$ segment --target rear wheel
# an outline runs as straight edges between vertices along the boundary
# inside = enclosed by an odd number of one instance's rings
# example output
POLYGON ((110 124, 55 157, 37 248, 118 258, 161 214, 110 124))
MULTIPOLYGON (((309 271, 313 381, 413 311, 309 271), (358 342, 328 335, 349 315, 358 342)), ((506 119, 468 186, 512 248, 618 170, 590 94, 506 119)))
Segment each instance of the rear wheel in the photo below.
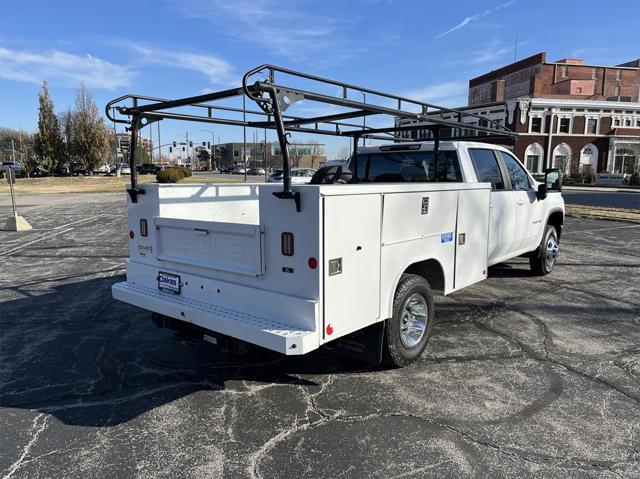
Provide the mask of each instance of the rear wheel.
POLYGON ((559 253, 559 241, 556 229, 551 225, 547 225, 545 231, 543 238, 537 253, 532 254, 529 259, 531 269, 534 275, 540 276, 548 274, 553 270, 557 256, 559 253))
POLYGON ((433 296, 428 282, 421 276, 410 274, 403 274, 395 293, 392 319, 388 319, 384 339, 384 362, 390 366, 399 367, 407 365, 419 358, 426 347, 431 334, 434 318, 434 307, 433 296))

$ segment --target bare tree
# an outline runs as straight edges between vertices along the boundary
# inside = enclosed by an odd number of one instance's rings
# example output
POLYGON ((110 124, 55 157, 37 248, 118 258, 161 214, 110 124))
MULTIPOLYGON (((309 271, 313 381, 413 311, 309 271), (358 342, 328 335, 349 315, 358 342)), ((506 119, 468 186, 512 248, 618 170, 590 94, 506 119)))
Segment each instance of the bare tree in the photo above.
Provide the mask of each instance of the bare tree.
POLYGON ((311 141, 309 145, 310 147, 311 164, 311 168, 317 168, 319 165, 319 160, 322 155, 323 157, 323 148, 321 144, 316 141, 311 141))
POLYGON ((93 99, 91 92, 87 90, 83 83, 78 90, 77 89, 74 110, 71 120, 71 126, 70 149, 74 160, 87 166, 89 170, 93 170, 98 165, 108 159, 110 153, 109 151, 108 132, 103 120, 99 115, 98 108, 93 99))
POLYGON ((349 148, 345 146, 339 149, 336 155, 336 159, 340 161, 345 161, 349 159, 351 152, 350 148, 349 148))
POLYGON ((290 160, 292 167, 298 168, 302 157, 302 150, 299 144, 291 143, 293 144, 289 144, 288 150, 290 160))

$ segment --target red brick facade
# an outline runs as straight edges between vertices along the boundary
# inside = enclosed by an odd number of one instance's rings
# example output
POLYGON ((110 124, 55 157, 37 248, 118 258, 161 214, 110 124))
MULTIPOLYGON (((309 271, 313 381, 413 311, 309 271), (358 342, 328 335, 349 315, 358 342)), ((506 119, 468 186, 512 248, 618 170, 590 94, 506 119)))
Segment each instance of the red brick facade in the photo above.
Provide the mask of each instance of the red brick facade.
POLYGON ((640 89, 640 59, 625 64, 614 66, 601 66, 584 64, 580 59, 564 59, 557 62, 546 62, 546 53, 540 53, 530 57, 473 79, 469 80, 469 105, 473 106, 525 96, 552 98, 576 98, 592 100, 605 100, 621 96, 623 101, 638 102, 640 89))

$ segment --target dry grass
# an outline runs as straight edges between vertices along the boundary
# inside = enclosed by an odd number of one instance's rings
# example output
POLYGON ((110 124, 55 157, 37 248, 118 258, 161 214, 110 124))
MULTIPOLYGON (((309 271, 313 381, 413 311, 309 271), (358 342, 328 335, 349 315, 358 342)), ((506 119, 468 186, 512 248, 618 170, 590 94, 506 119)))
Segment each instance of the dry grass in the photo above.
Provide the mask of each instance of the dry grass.
POLYGON ((632 209, 612 208, 595 206, 573 205, 566 205, 566 215, 586 218, 615 220, 632 222, 636 223, 640 223, 640 209, 632 209))
MULTIPOLYGON (((34 178, 16 179, 15 190, 17 194, 50 193, 86 193, 119 192, 124 191, 130 180, 129 175, 118 177, 112 176, 106 177, 102 176, 56 177, 34 178)), ((199 176, 182 179, 181 183, 211 183, 226 182, 230 181, 211 177, 205 177, 199 176)), ((155 175, 141 175, 137 178, 140 184, 156 182, 155 175)), ((5 178, 0 181, 0 193, 9 193, 9 186, 5 178)))

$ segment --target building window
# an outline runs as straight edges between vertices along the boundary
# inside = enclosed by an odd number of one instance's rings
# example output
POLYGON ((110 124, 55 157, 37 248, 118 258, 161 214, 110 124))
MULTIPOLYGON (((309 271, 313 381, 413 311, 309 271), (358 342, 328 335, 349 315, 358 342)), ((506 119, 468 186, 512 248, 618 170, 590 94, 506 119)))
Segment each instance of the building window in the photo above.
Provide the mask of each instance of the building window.
POLYGON ((620 81, 622 76, 622 70, 618 69, 616 71, 616 80, 620 81))
POLYGON ((532 117, 531 119, 530 132, 535 133, 542 133, 542 117, 532 117))
POLYGON ((597 134, 597 119, 591 118, 587 120, 587 129, 586 133, 589 134, 597 134))
POLYGON ((615 118, 613 121, 613 125, 616 126, 620 126, 621 124, 621 120, 619 118, 615 118))
POLYGON ((614 93, 614 96, 618 97, 619 95, 620 97, 620 86, 618 85, 616 85, 614 93))
POLYGON ((553 152, 553 167, 557 168, 564 172, 569 173, 570 171, 570 161, 572 154, 571 148, 566 143, 562 143, 555 148, 553 152))
POLYGON ((566 134, 570 133, 571 119, 569 118, 560 118, 559 120, 558 129, 558 133, 564 133, 566 134))
POLYGON ((636 127, 640 127, 640 120, 636 120, 635 125, 636 127))
POLYGON ((525 166, 528 171, 534 174, 541 172, 542 166, 543 153, 543 148, 539 144, 535 143, 528 146, 525 151, 525 166))
POLYGON ((591 73, 591 78, 593 79, 597 79, 597 70, 596 68, 592 68, 591 73))
POLYGON ((631 127, 632 125, 632 123, 631 119, 625 119, 625 126, 627 127, 631 127))
POLYGON ((614 169, 614 173, 618 173, 631 174, 635 171, 636 161, 636 156, 632 149, 625 148, 616 148, 615 156, 614 169))
POLYGON ((562 78, 567 78, 568 76, 568 66, 564 65, 566 66, 562 66, 561 71, 562 78))

